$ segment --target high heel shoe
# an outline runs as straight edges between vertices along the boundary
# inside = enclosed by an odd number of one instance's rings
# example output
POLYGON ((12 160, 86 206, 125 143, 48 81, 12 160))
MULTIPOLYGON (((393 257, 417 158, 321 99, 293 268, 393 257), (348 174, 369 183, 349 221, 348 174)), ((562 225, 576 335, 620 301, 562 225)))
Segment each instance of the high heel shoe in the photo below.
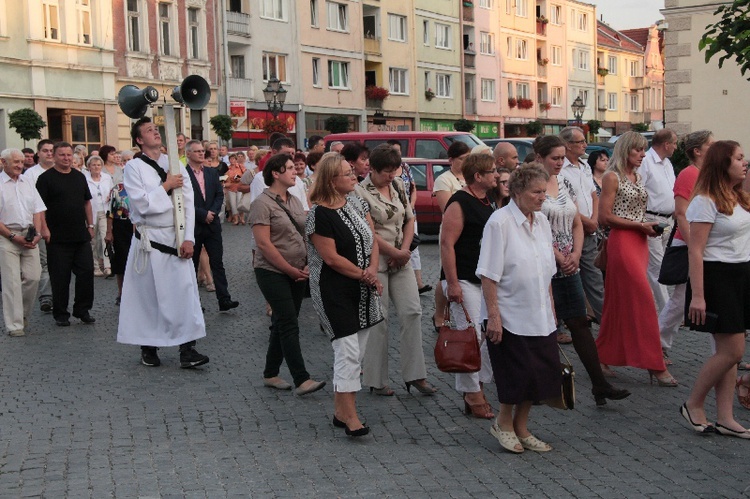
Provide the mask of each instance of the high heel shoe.
POLYGON ((694 431, 703 434, 713 433, 716 429, 710 424, 696 423, 693 421, 688 409, 685 402, 680 408, 680 413, 686 421, 687 421, 694 431))
POLYGON ((470 416, 481 419, 491 419, 495 417, 495 415, 492 411, 488 403, 484 402, 480 403, 472 404, 466 400, 465 395, 464 396, 464 402, 465 406, 464 411, 465 415, 470 416))
POLYGON ((606 399, 617 400, 621 400, 628 397, 632 393, 625 389, 619 389, 614 387, 610 385, 606 388, 602 389, 592 388, 592 393, 594 397, 597 406, 602 406, 607 404, 606 399))
POLYGON ((389 386, 385 385, 384 387, 378 388, 374 387, 370 387, 370 394, 374 393, 375 395, 384 396, 393 396, 395 393, 389 386))
POLYGON ((370 433, 370 429, 368 426, 364 425, 360 428, 355 430, 350 430, 349 428, 345 426, 345 432, 347 436, 356 437, 364 436, 370 433))
POLYGON ((332 419, 332 423, 334 427, 339 428, 347 428, 347 427, 346 423, 340 420, 334 415, 332 419))
POLYGON ((676 379, 670 374, 666 371, 655 371, 649 370, 650 383, 653 384, 655 378, 659 387, 676 387, 679 385, 676 379), (661 372, 665 372, 668 373, 660 378, 658 375, 661 372))
POLYGON ((409 393, 412 386, 418 391, 423 394, 428 395, 432 395, 439 390, 428 383, 427 383, 425 379, 417 380, 409 381, 405 382, 405 387, 409 393))

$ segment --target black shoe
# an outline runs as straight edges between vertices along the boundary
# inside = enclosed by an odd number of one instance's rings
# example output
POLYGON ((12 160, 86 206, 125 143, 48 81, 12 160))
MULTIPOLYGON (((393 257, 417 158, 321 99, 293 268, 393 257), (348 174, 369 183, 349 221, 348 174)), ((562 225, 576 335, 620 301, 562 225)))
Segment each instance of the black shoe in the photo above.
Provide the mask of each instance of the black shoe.
POLYGON ((61 319, 57 320, 56 318, 56 325, 60 327, 67 327, 71 325, 69 319, 61 319))
POLYGON ((423 294, 423 293, 431 291, 434 288, 430 285, 424 285, 423 287, 419 288, 418 289, 419 294, 423 294))
POLYGON ((91 317, 91 316, 87 310, 84 314, 80 315, 75 315, 73 316, 79 319, 85 324, 91 324, 95 323, 95 318, 91 317))
POLYGON ((180 350, 180 368, 192 368, 200 366, 205 364, 209 362, 209 357, 201 354, 196 351, 194 347, 190 346, 180 350))
POLYGON ((157 347, 151 347, 141 346, 141 360, 142 364, 151 367, 155 367, 160 366, 161 362, 157 354, 157 347))
POLYGON ((592 388, 592 393, 594 396, 597 407, 598 406, 606 405, 606 399, 617 400, 621 400, 627 397, 632 393, 625 389, 618 389, 610 385, 610 386, 604 389, 600 389, 592 388))
POLYGON ((360 428, 355 430, 351 430, 347 427, 345 427, 345 433, 347 436, 356 437, 364 436, 370 433, 370 429, 368 426, 364 425, 364 426, 360 428))
POLYGON ((40 304, 40 310, 45 313, 48 313, 52 311, 52 302, 47 300, 46 301, 42 301, 40 304))
POLYGON ((231 298, 226 298, 219 301, 219 310, 223 312, 223 311, 227 311, 238 307, 240 302, 231 300, 231 298))
POLYGON ((115 305, 118 306, 120 306, 121 302, 121 298, 122 297, 118 296, 115 301, 115 305))

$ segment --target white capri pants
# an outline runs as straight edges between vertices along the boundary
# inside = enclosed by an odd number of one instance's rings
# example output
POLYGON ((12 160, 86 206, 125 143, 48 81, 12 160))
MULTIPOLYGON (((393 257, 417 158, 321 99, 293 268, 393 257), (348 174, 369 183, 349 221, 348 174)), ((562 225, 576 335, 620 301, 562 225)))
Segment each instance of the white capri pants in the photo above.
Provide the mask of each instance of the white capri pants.
POLYGON ((239 214, 238 207, 239 201, 243 193, 238 191, 236 192, 226 190, 225 193, 225 203, 228 204, 232 215, 235 216, 239 214))
POLYGON ((341 338, 332 341, 332 346, 334 353, 334 361, 333 384, 335 392, 356 392, 361 390, 360 375, 362 362, 365 353, 367 340, 369 335, 369 328, 359 331, 358 333, 341 338))
MULTIPOLYGON (((481 370, 475 373, 459 373, 455 375, 456 379, 455 387, 458 392, 465 393, 475 393, 481 390, 480 383, 491 383, 494 379, 486 342, 481 331, 481 319, 480 315, 482 295, 481 286, 465 280, 458 280, 463 296, 463 303, 471 319, 474 323, 477 336, 480 343, 481 363, 481 370)), ((451 318, 455 323, 457 329, 464 329, 468 326, 463 309, 459 303, 451 302, 450 307, 451 318)), ((441 284, 444 292, 447 297, 447 281, 443 280, 441 284)))

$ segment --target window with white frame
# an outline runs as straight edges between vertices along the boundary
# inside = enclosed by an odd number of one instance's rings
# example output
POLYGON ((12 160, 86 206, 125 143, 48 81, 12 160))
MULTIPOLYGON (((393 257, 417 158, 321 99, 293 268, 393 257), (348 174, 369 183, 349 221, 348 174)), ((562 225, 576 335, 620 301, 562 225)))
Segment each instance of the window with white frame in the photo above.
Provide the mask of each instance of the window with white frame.
POLYGON ((579 50, 577 58, 577 68, 580 70, 589 71, 589 66, 590 52, 583 50, 579 50))
POLYGON ((617 110, 618 98, 617 93, 611 92, 609 93, 608 94, 608 103, 607 101, 608 106, 607 107, 609 111, 615 111, 617 110))
POLYGON ((427 91, 431 89, 431 72, 429 71, 424 71, 424 87, 425 91, 427 91))
POLYGON ((78 28, 78 44, 92 45, 91 11, 91 0, 77 0, 76 4, 78 28))
POLYGON ((286 55, 264 52, 262 56, 262 76, 263 82, 267 82, 271 78, 276 78, 285 84, 287 82, 286 75, 286 55))
POLYGON ((609 57, 608 55, 608 70, 609 74, 616 75, 617 73, 617 57, 615 56, 610 55, 609 57))
POLYGON ((388 14, 388 36, 389 40, 402 42, 406 42, 407 18, 404 16, 392 14, 388 14))
POLYGON ((550 6, 550 23, 556 25, 561 25, 563 18, 562 10, 562 6, 554 4, 550 6))
POLYGON ((513 4, 513 0, 506 0, 505 4, 505 8, 506 14, 511 14, 512 12, 513 4))
POLYGON ((389 90, 391 94, 404 95, 408 95, 408 85, 407 70, 400 68, 389 68, 389 82, 390 88, 389 90))
POLYGON ((452 26, 440 23, 435 23, 436 40, 435 45, 436 47, 446 49, 451 49, 451 27, 452 26))
POLYGON ((578 12, 576 19, 576 28, 580 31, 584 32, 588 31, 588 13, 582 12, 578 12))
POLYGON ((558 86, 559 87, 552 87, 551 98, 551 103, 552 107, 562 107, 562 96, 563 88, 558 86))
POLYGON ((508 81, 507 84, 507 96, 509 99, 514 97, 514 84, 512 81, 508 81))
POLYGON ((328 60, 328 84, 329 88, 338 89, 349 89, 349 79, 348 75, 349 71, 349 63, 347 62, 332 60, 328 60))
POLYGON ((320 78, 320 58, 312 58, 312 83, 314 87, 321 87, 320 78))
POLYGON ((496 82, 494 79, 486 79, 482 78, 481 81, 481 101, 487 101, 494 102, 496 99, 496 94, 495 90, 496 82))
POLYGON ((585 106, 588 104, 589 92, 589 90, 578 90, 578 97, 580 97, 582 101, 585 106))
POLYGON ((327 4, 327 9, 328 29, 335 31, 347 31, 348 27, 347 10, 347 5, 329 1, 327 4))
POLYGON ((630 94, 630 112, 639 112, 640 110, 640 102, 639 95, 636 93, 632 94, 630 94))
POLYGON ((311 26, 313 27, 317 27, 319 26, 318 17, 318 0, 310 0, 310 10, 311 26))
POLYGON ((480 32, 480 54, 492 55, 495 53, 494 42, 494 36, 492 33, 484 32, 480 32))
POLYGON ((528 83, 516 83, 516 95, 517 99, 530 99, 530 88, 528 83))
POLYGON ((286 14, 287 16, 285 5, 286 0, 260 0, 261 4, 261 17, 276 20, 286 20, 286 14))
POLYGON ((491 9, 493 6, 493 0, 479 0, 479 4, 478 4, 480 8, 491 9))
POLYGON ((509 58, 513 58, 513 48, 514 50, 513 43, 513 38, 509 36, 507 37, 506 38, 506 47, 507 45, 506 56, 509 58))
POLYGON ((245 57, 242 55, 230 55, 231 75, 232 78, 243 79, 245 78, 245 57))
POLYGON ((551 46, 551 64, 554 66, 562 66, 562 46, 551 46))
POLYGON ((452 75, 444 73, 436 73, 436 86, 435 93, 437 97, 448 98, 452 97, 452 84, 451 77, 452 75))
POLYGON ((169 56, 169 55, 173 55, 174 49, 172 41, 172 25, 171 21, 174 17, 172 14, 172 3, 160 2, 158 5, 158 14, 159 18, 158 22, 159 30, 159 37, 161 54, 169 56))
POLYGON ((516 16, 521 17, 528 17, 528 0, 515 0, 516 14, 516 16))
POLYGON ((42 0, 44 38, 48 40, 61 41, 59 11, 59 5, 58 0, 42 0))
POLYGON ((428 46, 429 46, 430 42, 429 25, 429 21, 424 19, 423 24, 423 45, 428 46))
POLYGON ((517 39, 516 42, 516 54, 515 52, 516 59, 523 60, 528 60, 528 44, 527 40, 523 39, 517 39))
POLYGON ((139 0, 127 0, 127 22, 128 44, 128 48, 130 51, 137 52, 141 50, 141 5, 139 0))
POLYGON ((633 77, 637 77, 641 75, 640 67, 641 65, 639 60, 631 60, 630 63, 630 76, 633 77))
POLYGON ((199 9, 195 8, 188 8, 188 33, 189 55, 190 59, 200 59, 202 51, 201 48, 201 39, 200 34, 203 30, 200 29, 200 17, 201 13, 199 9))

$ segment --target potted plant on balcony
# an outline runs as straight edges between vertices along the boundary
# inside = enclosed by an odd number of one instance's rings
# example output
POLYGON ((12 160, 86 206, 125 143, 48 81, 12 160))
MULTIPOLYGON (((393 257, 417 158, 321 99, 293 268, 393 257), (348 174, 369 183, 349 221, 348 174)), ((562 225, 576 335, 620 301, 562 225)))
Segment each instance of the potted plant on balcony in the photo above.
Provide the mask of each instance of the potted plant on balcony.
POLYGON ((365 95, 367 100, 377 101, 381 102, 390 95, 389 91, 385 88, 374 85, 370 85, 365 88, 365 95))
POLYGON ((550 110, 552 106, 551 107, 551 103, 547 102, 540 102, 540 109, 545 112, 550 110))
POLYGON ((468 7, 473 7, 473 1, 471 0, 464 0, 463 2, 463 6, 468 7))
POLYGON ((547 65, 549 63, 549 59, 547 58, 539 58, 537 59, 538 65, 543 67, 547 65))
POLYGON ((597 69, 597 74, 602 77, 608 76, 609 72, 607 68, 606 68, 601 67, 597 69))
POLYGON ((513 97, 509 97, 508 100, 508 105, 511 109, 516 107, 518 103, 518 101, 513 97))
POLYGON ((544 15, 542 15, 536 18, 536 22, 546 25, 549 21, 544 15))
POLYGON ((431 90, 433 89, 429 88, 425 91, 425 96, 426 100, 431 101, 437 95, 431 90))
POLYGON ((527 110, 532 108, 533 106, 533 102, 531 99, 521 98, 522 99, 518 99, 518 105, 519 109, 522 109, 527 110))

